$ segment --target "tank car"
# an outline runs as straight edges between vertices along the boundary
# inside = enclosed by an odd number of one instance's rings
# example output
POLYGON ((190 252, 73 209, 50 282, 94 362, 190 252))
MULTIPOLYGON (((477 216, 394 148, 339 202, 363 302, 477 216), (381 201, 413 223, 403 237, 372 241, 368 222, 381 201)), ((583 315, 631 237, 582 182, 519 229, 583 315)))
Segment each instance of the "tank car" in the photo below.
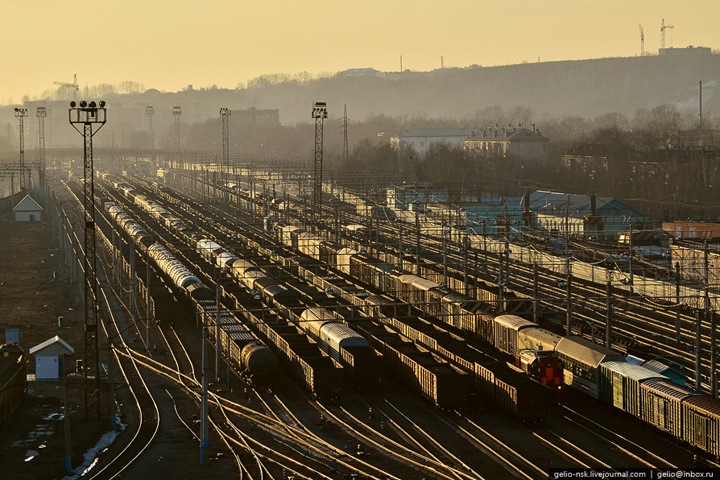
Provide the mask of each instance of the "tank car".
POLYGON ((266 380, 270 378, 277 369, 277 358, 273 352, 264 344, 256 340, 245 345, 242 349, 240 354, 241 360, 241 364, 247 371, 251 375, 254 380, 266 380))
POLYGON ((212 294, 209 288, 205 285, 181 262, 165 247, 159 243, 155 243, 148 248, 148 254, 158 266, 171 280, 175 286, 185 291, 190 298, 199 299, 212 298, 212 294))

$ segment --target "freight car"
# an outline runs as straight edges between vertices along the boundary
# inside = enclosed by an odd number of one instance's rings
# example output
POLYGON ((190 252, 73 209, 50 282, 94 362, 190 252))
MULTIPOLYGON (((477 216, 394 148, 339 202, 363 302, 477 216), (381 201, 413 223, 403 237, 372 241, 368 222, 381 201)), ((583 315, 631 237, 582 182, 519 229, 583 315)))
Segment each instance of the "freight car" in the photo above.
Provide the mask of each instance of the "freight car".
MULTIPOLYGON (((343 368, 334 360, 320 350, 318 344, 290 326, 275 326, 271 328, 261 319, 254 317, 251 311, 246 314, 253 318, 252 322, 260 333, 283 354, 285 360, 292 370, 301 378, 309 392, 316 398, 335 398, 341 393, 343 368)), ((249 290, 256 292, 259 297, 276 301, 273 306, 282 305, 288 312, 299 303, 294 294, 266 275, 255 265, 232 254, 218 243, 189 228, 185 222, 180 221, 165 225, 177 233, 199 253, 206 261, 225 269, 228 274, 249 290)), ((161 222, 166 215, 172 215, 161 204, 145 197, 137 203, 161 222)), ((127 187, 123 192, 130 200, 134 200, 138 193, 127 187)), ((241 363, 245 355, 241 350, 240 359, 241 363)), ((178 275, 179 271, 171 270, 178 275)))
POLYGON ((127 232, 140 249, 146 252, 148 256, 164 274, 172 286, 178 290, 183 298, 191 298, 196 300, 212 298, 212 291, 164 246, 158 242, 152 242, 150 236, 139 223, 119 206, 110 206, 107 210, 108 214, 112 220, 127 232))
POLYGON ((549 408, 549 402, 550 396, 548 388, 533 381, 522 371, 503 362, 491 361, 475 363, 475 374, 476 390, 482 393, 505 411, 513 415, 520 421, 533 423, 542 422, 549 408))
POLYGON ((121 207, 114 205, 114 203, 106 202, 106 210, 109 216, 127 233, 131 240, 143 247, 148 248, 152 243, 152 238, 144 228, 133 218, 124 211, 121 207))
POLYGON ((511 356, 515 365, 533 379, 551 388, 554 401, 559 401, 564 379, 564 364, 554 349, 561 337, 538 328, 535 323, 514 315, 497 315, 493 321, 493 339, 495 348, 511 356))
POLYGON ((625 411, 638 418, 642 418, 642 397, 640 385, 645 381, 652 379, 669 380, 666 376, 659 374, 641 366, 626 362, 606 361, 600 364, 600 370, 598 386, 598 395, 600 400, 615 407, 625 411))
POLYGON ((716 460, 720 458, 720 442, 717 441, 720 437, 720 401, 714 398, 704 395, 686 397, 682 402, 682 417, 683 433, 681 439, 690 445, 704 452, 711 454, 716 460))
POLYGON ((661 379, 650 379, 640 384, 643 408, 641 412, 641 419, 661 430, 677 438, 682 438, 683 434, 682 409, 682 402, 692 396, 699 395, 684 387, 676 385, 661 379))
POLYGON ((370 296, 365 299, 365 313, 397 331, 407 338, 435 351, 445 359, 455 364, 465 372, 472 376, 471 385, 475 391, 521 421, 540 422, 548 412, 551 392, 547 387, 529 379, 524 372, 515 371, 503 362, 498 362, 476 350, 469 348, 466 341, 447 332, 441 330, 419 318, 404 318, 400 321, 395 317, 405 309, 389 299, 379 296, 370 296))
MULTIPOLYGON (((714 440, 720 433, 720 401, 709 396, 698 394, 675 384, 668 378, 652 370, 626 362, 622 354, 579 337, 561 337, 538 327, 518 321, 518 325, 522 324, 517 333, 517 348, 531 347, 555 351, 564 364, 564 383, 572 387, 634 416, 663 431, 671 434, 689 446, 718 458, 720 457, 720 443, 714 440)), ((511 323, 506 318, 502 323, 507 326, 511 323)))
POLYGON ((215 302, 210 300, 202 300, 197 302, 199 317, 203 324, 209 326, 208 332, 211 343, 215 344, 219 341, 220 347, 230 363, 236 368, 239 373, 247 378, 254 384, 267 384, 276 372, 277 368, 277 356, 264 344, 237 318, 233 312, 222 310, 218 313, 215 302), (219 331, 219 340, 216 335, 216 331, 219 331))
POLYGON ((9 422, 18 409, 23 403, 27 389, 26 370, 27 359, 24 350, 19 346, 12 343, 0 345, 0 427, 9 422))
POLYGON ((212 299, 212 291, 166 248, 166 247, 159 243, 155 243, 147 249, 148 256, 153 260, 158 267, 171 281, 174 286, 186 293, 186 295, 195 300, 212 299))
MULTIPOLYGON (((147 255, 163 273, 169 283, 181 297, 189 301, 191 307, 202 319, 206 326, 220 320, 220 342, 228 357, 228 361, 236 367, 242 375, 254 382, 267 382, 277 369, 277 359, 274 353, 244 326, 235 315, 227 311, 217 316, 212 291, 163 245, 157 242, 146 248, 147 255)), ((128 222, 129 216, 119 208, 109 215, 117 222, 122 221, 128 222)), ((134 236, 141 250, 145 244, 140 243, 144 237, 134 236)), ((209 328, 210 335, 215 338, 215 329, 209 328)))
MULTIPOLYGON (((632 374, 613 372, 600 366, 605 362, 624 363, 624 356, 620 353, 603 347, 580 337, 560 337, 533 324, 526 324, 517 332, 516 347, 522 356, 524 351, 536 351, 538 358, 553 351, 562 363, 564 384, 596 398, 601 398, 601 383, 604 389, 609 385, 620 386, 620 381, 634 383, 632 396, 637 399, 637 384, 641 390, 639 410, 623 400, 624 407, 647 422, 671 433, 690 446, 720 458, 720 443, 714 440, 720 436, 720 402, 707 396, 694 394, 665 380, 658 380, 654 377, 632 380, 632 374), (617 376, 611 380, 602 375, 617 376)), ((494 316, 488 311, 480 311, 479 306, 470 299, 454 292, 449 292, 441 285, 433 286, 429 283, 412 279, 395 270, 393 266, 368 256, 362 251, 353 254, 346 250, 342 256, 336 255, 336 268, 362 282, 387 294, 423 302, 415 304, 426 309, 426 313, 445 319, 447 323, 478 336, 495 345, 495 329, 494 316), (463 320, 455 320, 459 312, 463 320), (453 311, 446 310, 450 305, 453 311)), ((280 239, 285 245, 293 247, 292 239, 300 234, 298 227, 287 227, 280 239)), ((529 372, 537 364, 533 359, 519 358, 529 372)), ((548 379, 557 384, 557 376, 554 372, 548 379)), ((619 400, 612 400, 619 406, 619 400)), ((607 399, 603 389, 603 399, 607 399)))
POLYGON ((349 376, 353 386, 359 389, 368 389, 377 388, 382 380, 382 372, 383 358, 369 344, 367 339, 342 322, 336 314, 324 308, 318 307, 313 307, 305 310, 300 315, 299 326, 305 333, 317 341, 323 350, 342 365, 349 376))
POLYGON ((596 399, 599 398, 600 364, 605 361, 624 361, 624 355, 601 346, 593 342, 580 337, 573 336, 571 337, 561 337, 554 349, 564 364, 564 384, 582 392, 596 399))
POLYGON ((342 393, 343 377, 343 368, 325 353, 321 351, 317 343, 301 332, 293 325, 277 326, 270 327, 267 323, 259 321, 254 324, 261 335, 265 338, 281 352, 283 361, 286 365, 303 383, 308 392, 316 399, 335 399, 342 393))
MULTIPOLYGON (((253 263, 237 257, 215 241, 207 238, 199 238, 194 243, 195 250, 207 261, 222 268, 248 291, 253 293, 273 307, 285 318, 297 320, 297 316, 294 312, 300 305, 300 301, 295 294, 279 282, 266 274, 253 263)), ((362 338, 364 345, 344 345, 339 350, 332 346, 332 337, 320 336, 314 338, 319 346, 337 362, 344 366, 354 386, 358 388, 376 388, 381 380, 381 358, 362 338)), ((321 360, 309 360, 299 373, 305 378, 311 392, 317 396, 336 396, 338 392, 333 391, 337 385, 327 388, 322 387, 325 377, 322 373, 325 361, 321 360)), ((295 242, 306 252, 313 251, 317 256, 322 242, 311 234, 304 233, 295 237, 295 242)), ((147 208, 152 207, 154 213, 164 214, 155 202, 143 197, 139 203, 147 208)), ((344 324, 335 325, 333 330, 348 329, 344 324)), ((325 369, 329 372, 337 371, 337 366, 325 369)), ((332 327, 326 326, 323 333, 332 327)), ((292 362, 297 363, 297 355, 292 362)), ((291 354, 292 347, 286 353, 291 354)), ((331 378, 335 373, 328 373, 331 378)))
POLYGON ((419 393, 427 401, 433 403, 437 408, 453 410, 466 406, 469 398, 470 376, 464 372, 411 341, 368 320, 356 322, 357 328, 369 341, 372 346, 382 354, 385 361, 385 367, 403 383, 419 393))
MULTIPOLYGON (((253 263, 239 258, 216 242, 203 237, 195 243, 196 250, 207 261, 223 268, 249 292, 254 292, 269 305, 275 308, 284 318, 296 321, 306 334, 310 335, 328 355, 343 366, 353 386, 359 389, 368 389, 377 388, 382 380, 382 360, 376 351, 370 348, 366 340, 340 321, 329 312, 313 308, 304 310, 299 319, 294 311, 301 305, 296 295, 278 281, 269 276, 253 263), (327 315, 326 322, 320 319, 323 315, 327 315), (317 314, 318 318, 310 319, 317 314)), ((299 245, 307 251, 318 252, 323 243, 311 235, 299 235, 296 239, 299 245)))

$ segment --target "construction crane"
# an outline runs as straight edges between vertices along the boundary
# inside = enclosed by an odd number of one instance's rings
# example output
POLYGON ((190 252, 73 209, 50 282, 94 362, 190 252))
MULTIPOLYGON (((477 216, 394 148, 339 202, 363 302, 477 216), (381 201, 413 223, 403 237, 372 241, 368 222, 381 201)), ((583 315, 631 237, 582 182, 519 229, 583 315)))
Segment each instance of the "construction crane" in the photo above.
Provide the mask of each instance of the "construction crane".
POLYGON ((661 32, 661 48, 665 49, 665 30, 668 29, 673 29, 675 25, 665 25, 664 19, 663 17, 660 30, 661 32))
POLYGON ((641 24, 639 24, 640 33, 641 49, 641 56, 645 56, 644 41, 644 32, 643 28, 641 24))
POLYGON ((73 83, 71 83, 55 81, 54 84, 63 87, 72 88, 75 92, 75 93, 79 95, 79 86, 77 82, 77 76, 75 73, 73 83))

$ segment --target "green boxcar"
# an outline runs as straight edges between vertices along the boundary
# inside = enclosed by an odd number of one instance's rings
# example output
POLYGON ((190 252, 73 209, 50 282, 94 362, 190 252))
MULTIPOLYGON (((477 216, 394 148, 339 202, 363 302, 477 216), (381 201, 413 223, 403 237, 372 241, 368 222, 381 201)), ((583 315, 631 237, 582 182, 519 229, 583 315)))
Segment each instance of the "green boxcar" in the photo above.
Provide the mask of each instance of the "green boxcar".
POLYGON ((642 403, 641 382, 653 379, 669 380, 664 376, 638 365, 622 361, 608 361, 601 364, 599 370, 598 385, 599 399, 627 412, 636 417, 642 418, 642 403))

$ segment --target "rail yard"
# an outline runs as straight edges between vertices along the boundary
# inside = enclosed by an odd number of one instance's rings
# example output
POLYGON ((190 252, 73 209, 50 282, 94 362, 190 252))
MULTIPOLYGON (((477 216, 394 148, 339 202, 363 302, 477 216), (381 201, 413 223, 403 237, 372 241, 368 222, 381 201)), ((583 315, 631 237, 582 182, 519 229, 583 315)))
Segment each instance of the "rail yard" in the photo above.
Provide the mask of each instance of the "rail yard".
MULTIPOLYGON (((146 178, 133 169, 101 164, 94 178, 101 346, 99 370, 91 373, 90 412, 117 419, 125 429, 87 472, 93 478, 191 472, 213 479, 234 475, 251 478, 546 478, 551 468, 610 468, 673 469, 717 465, 720 410, 717 400, 675 383, 660 372, 626 361, 627 354, 647 352, 649 338, 658 359, 670 359, 690 371, 696 359, 680 342, 659 339, 676 335, 676 318, 681 332, 710 344, 710 327, 692 331, 692 306, 670 305, 663 310, 621 287, 585 279, 579 267, 569 288, 566 273, 544 267, 530 241, 518 245, 485 236, 436 236, 417 225, 384 215, 337 212, 353 191, 337 191, 319 220, 308 213, 300 187, 261 169, 225 181, 196 167, 167 170, 162 180, 146 178), (596 332, 604 332, 611 348, 596 343, 596 332), (610 327, 602 325, 609 310, 614 313, 610 327), (274 182, 284 181, 284 191, 278 195, 274 182)), ((82 275, 83 181, 76 175, 56 174, 50 211, 60 253, 82 275)), ((24 390, 11 380, 20 374, 3 363, 2 378, 14 388, 2 402, 14 408, 24 390)), ((699 370, 710 371, 712 360, 703 357, 699 370)))

